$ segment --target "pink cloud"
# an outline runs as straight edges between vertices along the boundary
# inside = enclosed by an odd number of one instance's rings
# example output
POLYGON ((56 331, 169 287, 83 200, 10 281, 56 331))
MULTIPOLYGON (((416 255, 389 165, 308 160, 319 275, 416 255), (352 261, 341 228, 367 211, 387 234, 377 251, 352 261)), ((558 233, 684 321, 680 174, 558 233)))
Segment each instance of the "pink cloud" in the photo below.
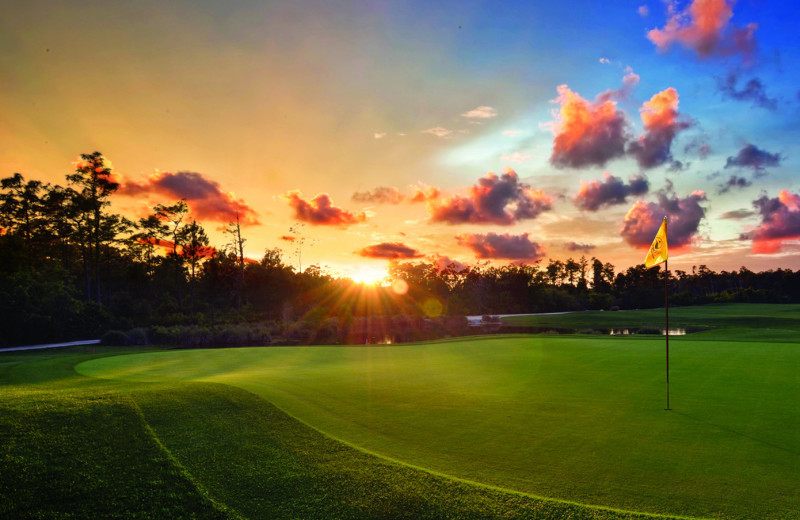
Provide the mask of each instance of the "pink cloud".
POLYGON ((529 240, 529 232, 518 235, 502 234, 492 232, 485 234, 461 234, 457 236, 458 243, 471 249, 479 259, 505 259, 529 262, 535 262, 541 260, 547 251, 543 246, 529 240))
POLYGON ((642 176, 636 176, 629 179, 629 184, 625 184, 622 179, 605 172, 603 176, 603 182, 595 180, 588 183, 582 180, 580 189, 574 199, 576 206, 583 210, 596 211, 601 207, 624 203, 629 195, 642 195, 648 191, 649 185, 647 179, 642 176))
POLYGON ((294 190, 282 195, 295 212, 294 217, 295 219, 315 225, 347 226, 365 221, 368 216, 363 212, 353 213, 334 206, 330 197, 327 193, 321 193, 317 195, 309 201, 303 200, 301 192, 294 190))
POLYGON ((541 190, 535 190, 524 184, 519 183, 517 173, 510 168, 499 177, 492 172, 478 180, 478 184, 471 187, 467 196, 455 195, 440 199, 429 200, 428 207, 431 222, 444 222, 450 224, 460 224, 465 223, 510 225, 521 219, 531 219, 536 217, 542 212, 551 209, 552 199, 541 190))
POLYGON ((705 192, 699 190, 684 198, 663 192, 659 193, 658 202, 647 202, 640 200, 634 203, 625 217, 621 235, 630 245, 639 248, 646 248, 650 246, 665 216, 668 217, 668 244, 670 248, 677 248, 690 244, 697 232, 700 222, 705 215, 705 209, 699 204, 706 200, 705 192))
POLYGON ((750 23, 746 28, 729 27, 730 20, 733 15, 733 2, 722 0, 695 0, 684 11, 679 11, 674 0, 668 2, 668 21, 662 29, 653 29, 647 33, 647 37, 662 51, 669 50, 675 42, 694 51, 701 57, 708 57, 714 55, 726 56, 734 54, 739 54, 749 61, 755 50, 756 44, 754 33, 758 24, 750 23))

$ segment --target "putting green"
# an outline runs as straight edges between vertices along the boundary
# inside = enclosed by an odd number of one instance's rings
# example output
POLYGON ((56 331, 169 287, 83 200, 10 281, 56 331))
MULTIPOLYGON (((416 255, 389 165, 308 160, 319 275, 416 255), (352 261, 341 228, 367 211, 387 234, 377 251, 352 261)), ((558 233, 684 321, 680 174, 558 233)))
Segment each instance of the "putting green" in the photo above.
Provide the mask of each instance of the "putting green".
POLYGON ((631 510, 693 516, 737 518, 795 518, 800 506, 796 486, 800 479, 800 415, 797 404, 800 363, 798 344, 696 340, 686 337, 671 340, 671 411, 665 411, 664 338, 621 338, 526 336, 505 336, 387 347, 301 347, 171 351, 102 358, 81 363, 76 369, 85 376, 130 381, 204 381, 226 383, 253 392, 323 432, 377 454, 453 476, 543 496, 631 510))

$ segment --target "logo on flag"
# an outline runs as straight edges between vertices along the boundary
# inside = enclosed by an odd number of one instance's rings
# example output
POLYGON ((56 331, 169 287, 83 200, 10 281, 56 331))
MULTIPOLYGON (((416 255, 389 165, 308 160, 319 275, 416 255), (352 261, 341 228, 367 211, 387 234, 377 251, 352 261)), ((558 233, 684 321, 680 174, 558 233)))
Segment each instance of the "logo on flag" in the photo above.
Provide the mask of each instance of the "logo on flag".
POLYGON ((645 268, 650 268, 666 261, 668 257, 667 236, 667 218, 665 217, 659 229, 649 250, 644 263, 645 268))

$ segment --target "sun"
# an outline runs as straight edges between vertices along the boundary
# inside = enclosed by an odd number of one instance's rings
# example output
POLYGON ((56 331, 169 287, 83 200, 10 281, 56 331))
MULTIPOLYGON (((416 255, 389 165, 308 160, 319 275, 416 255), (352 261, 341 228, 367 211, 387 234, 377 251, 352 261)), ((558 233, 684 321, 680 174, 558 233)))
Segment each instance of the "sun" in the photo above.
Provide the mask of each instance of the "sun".
POLYGON ((357 283, 367 285, 382 285, 388 276, 386 269, 367 265, 362 265, 354 267, 353 271, 348 275, 350 279, 357 283))

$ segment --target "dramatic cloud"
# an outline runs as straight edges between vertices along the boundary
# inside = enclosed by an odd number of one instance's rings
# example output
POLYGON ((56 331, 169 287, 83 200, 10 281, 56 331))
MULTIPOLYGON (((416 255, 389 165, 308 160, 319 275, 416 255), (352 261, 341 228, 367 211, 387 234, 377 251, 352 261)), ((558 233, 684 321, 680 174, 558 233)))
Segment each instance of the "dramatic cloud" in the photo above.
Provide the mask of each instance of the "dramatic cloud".
POLYGON ((414 249, 401 243, 383 243, 371 245, 357 251, 357 254, 363 257, 387 259, 401 259, 418 258, 424 255, 414 249))
POLYGON ((640 109, 640 113, 646 132, 628 145, 628 150, 636 159, 642 168, 651 168, 663 164, 672 160, 671 147, 672 142, 678 132, 689 127, 690 123, 681 120, 677 111, 679 100, 677 91, 671 87, 656 94, 648 101, 644 102, 640 109))
POLYGON ((459 244, 470 248, 479 259, 506 259, 529 262, 535 262, 541 260, 547 252, 543 246, 529 240, 529 233, 524 233, 520 235, 500 234, 491 232, 487 234, 461 234, 456 237, 459 244))
POLYGON ((293 242, 297 240, 298 238, 297 236, 291 235, 283 235, 279 237, 280 240, 289 242, 293 242))
POLYGON ((485 119, 492 118, 497 116, 497 112, 494 108, 487 106, 480 106, 476 108, 462 114, 463 117, 470 118, 485 119))
POLYGON ((552 126, 555 133, 553 151, 550 161, 555 167, 570 167, 577 168, 589 166, 602 166, 608 161, 624 154, 627 139, 625 114, 617 109, 615 101, 607 100, 596 103, 589 102, 570 90, 565 84, 557 88, 559 96, 554 101, 561 105, 557 122, 552 126))
POLYGON ((441 138, 447 138, 453 135, 453 131, 442 127, 435 127, 433 128, 423 130, 420 132, 429 134, 434 135, 441 138))
POLYGON ((578 252, 582 252, 587 253, 596 248, 596 245, 586 244, 580 244, 573 241, 568 243, 566 247, 567 251, 578 252))
POLYGON ((745 28, 727 26, 732 16, 732 3, 725 0, 695 0, 684 11, 678 11, 675 0, 668 0, 668 21, 662 29, 653 29, 647 33, 647 37, 662 51, 668 50, 676 42, 696 52, 699 57, 724 56, 739 54, 746 60, 750 60, 755 50, 756 44, 754 33, 758 26, 753 22, 745 28))
POLYGON ((353 201, 373 203, 384 204, 398 204, 403 201, 404 197, 397 188, 391 187, 377 187, 371 191, 359 192, 354 193, 351 197, 353 201))
POLYGON ((590 211, 596 211, 602 206, 607 206, 624 203, 629 195, 641 195, 647 192, 649 188, 648 180, 642 176, 632 177, 627 185, 619 178, 605 172, 603 182, 595 180, 588 183, 582 180, 580 189, 573 200, 578 208, 590 211))
POLYGON ((742 188, 751 186, 752 182, 745 178, 731 175, 725 183, 720 185, 719 190, 719 194, 723 194, 728 192, 733 188, 742 188))
POLYGON ((301 221, 316 225, 346 226, 365 221, 368 216, 363 212, 354 213, 342 209, 333 205, 330 196, 325 193, 318 194, 312 200, 308 201, 302 199, 302 194, 296 190, 286 192, 283 196, 294 210, 294 218, 301 221))
POLYGON ((637 201, 626 215, 621 235, 630 245, 640 248, 646 248, 650 246, 665 216, 668 216, 668 246, 673 247, 679 247, 689 244, 696 233, 700 222, 705 214, 705 209, 699 204, 707 199, 704 191, 696 191, 686 198, 680 198, 665 192, 660 192, 658 202, 637 201))
POLYGON ((779 153, 772 153, 762 150, 751 144, 746 144, 735 157, 731 156, 727 158, 725 168, 751 168, 756 176, 762 176, 766 167, 772 167, 779 166, 782 158, 779 153))
POLYGON ((123 195, 134 196, 150 194, 158 194, 174 200, 185 199, 193 215, 199 220, 206 220, 220 222, 228 222, 235 221, 238 216, 241 225, 259 225, 255 211, 241 200, 235 198, 233 194, 223 192, 217 182, 204 178, 202 174, 193 172, 182 171, 175 173, 157 171, 143 182, 129 181, 123 182, 118 193, 123 195))
POLYGON ((725 79, 717 78, 718 88, 724 97, 741 101, 750 101, 752 105, 774 111, 777 110, 777 100, 767 96, 765 88, 760 79, 755 77, 746 82, 742 89, 738 89, 737 85, 740 73, 734 70, 729 72, 725 79))
POLYGON ((754 231, 742 235, 742 239, 753 239, 752 249, 755 254, 772 254, 780 251, 785 240, 800 239, 800 195, 791 193, 786 190, 781 190, 777 198, 770 199, 764 196, 754 201, 753 205, 758 211, 763 219, 760 224, 754 231))
POLYGON ((440 199, 429 199, 428 206, 431 222, 444 222, 450 224, 459 224, 466 223, 511 225, 518 220, 535 218, 542 212, 551 208, 552 199, 541 190, 535 190, 524 184, 519 183, 517 173, 508 168, 500 177, 490 172, 486 177, 479 179, 478 184, 471 187, 467 196, 455 195, 440 199))

